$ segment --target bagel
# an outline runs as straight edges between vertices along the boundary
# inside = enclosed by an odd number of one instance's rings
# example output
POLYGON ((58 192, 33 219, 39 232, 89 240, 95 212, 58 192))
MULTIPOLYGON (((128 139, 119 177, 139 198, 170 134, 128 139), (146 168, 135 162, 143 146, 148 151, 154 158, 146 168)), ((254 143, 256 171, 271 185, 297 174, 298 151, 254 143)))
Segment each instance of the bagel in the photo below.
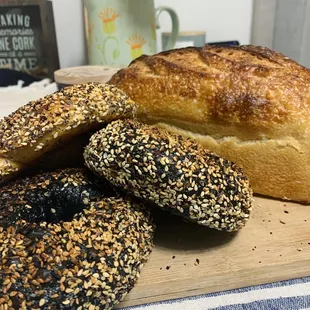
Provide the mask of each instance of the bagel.
POLYGON ((209 152, 193 140, 176 135, 152 126, 147 125, 131 120, 118 120, 112 122, 92 136, 84 152, 85 163, 95 173, 102 176, 114 185, 123 188, 131 194, 155 204, 160 207, 202 225, 219 230, 230 231, 235 231, 243 227, 248 219, 252 205, 252 190, 246 177, 238 166, 227 160, 209 152))
POLYGON ((1 220, 0 231, 0 309, 110 309, 127 295, 133 286, 139 275, 142 265, 147 259, 152 249, 154 228, 149 211, 142 206, 122 198, 106 197, 99 189, 103 184, 90 180, 85 171, 71 169, 37 176, 23 180, 13 182, 0 189, 1 220), (72 205, 77 212, 74 216, 67 214, 67 208, 72 212, 72 205))
POLYGON ((108 182, 102 180, 98 183, 98 178, 96 178, 85 169, 64 169, 46 173, 39 174, 31 177, 27 177, 13 181, 0 188, 0 225, 4 227, 11 225, 21 218, 32 223, 45 221, 48 222, 58 222, 61 220, 68 220, 72 219, 73 215, 83 210, 90 198, 94 199, 103 195, 110 197, 118 195, 108 182), (65 209, 64 204, 67 206, 65 209))
MULTIPOLYGON (((131 117, 135 114, 135 105, 133 101, 121 91, 113 86, 100 83, 90 83, 86 84, 80 84, 66 87, 60 91, 24 105, 14 112, 0 121, 0 183, 10 179, 28 167, 35 166, 37 160, 50 152, 54 151, 86 133, 92 132, 103 126, 103 124, 116 119, 131 117)), ((76 155, 75 151, 65 155, 74 159, 76 155)), ((72 160, 63 158, 64 161, 70 162, 72 160)), ((77 154, 82 153, 82 150, 77 154)))

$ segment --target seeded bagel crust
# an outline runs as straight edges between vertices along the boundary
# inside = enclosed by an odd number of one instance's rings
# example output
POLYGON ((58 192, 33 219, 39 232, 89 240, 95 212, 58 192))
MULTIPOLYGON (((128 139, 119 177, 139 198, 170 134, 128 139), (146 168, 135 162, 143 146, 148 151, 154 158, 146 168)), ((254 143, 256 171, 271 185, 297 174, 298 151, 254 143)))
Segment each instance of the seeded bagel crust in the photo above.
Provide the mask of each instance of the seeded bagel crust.
MULTIPOLYGON (((8 179, 17 174, 22 170, 32 165, 45 154, 60 147, 60 148, 75 139, 78 139, 81 135, 101 128, 103 124, 119 118, 132 117, 135 113, 135 105, 133 101, 121 91, 113 86, 100 83, 88 83, 69 86, 55 93, 27 104, 21 107, 16 111, 4 119, 0 120, 0 183, 8 179)), ((69 154, 74 158, 75 154, 69 154)))
POLYGON ((86 164, 95 173, 104 177, 114 185, 123 188, 130 193, 149 202, 199 224, 220 230, 233 231, 242 228, 248 220, 252 204, 252 192, 248 180, 239 167, 225 159, 211 153, 198 144, 194 140, 186 139, 179 135, 175 135, 160 129, 130 120, 118 120, 111 123, 91 137, 90 142, 85 149, 84 156, 86 164))
POLYGON ((89 173, 83 170, 67 169, 15 181, 0 189, 0 309, 71 309, 110 309, 123 299, 135 284, 143 264, 148 258, 153 246, 153 235, 154 229, 149 209, 125 199, 105 196, 105 188, 100 181, 97 185, 97 178, 90 178, 89 173))

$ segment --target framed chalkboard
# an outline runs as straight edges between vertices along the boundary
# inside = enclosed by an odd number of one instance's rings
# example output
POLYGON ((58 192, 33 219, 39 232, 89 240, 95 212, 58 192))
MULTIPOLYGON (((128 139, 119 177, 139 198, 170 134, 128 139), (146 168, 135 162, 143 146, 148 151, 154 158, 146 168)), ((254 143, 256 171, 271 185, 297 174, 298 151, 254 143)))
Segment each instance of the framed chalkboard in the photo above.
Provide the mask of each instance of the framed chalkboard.
POLYGON ((0 0, 0 68, 9 68, 24 72, 37 77, 48 77, 53 78, 53 74, 55 70, 59 69, 59 62, 54 22, 52 6, 52 2, 44 0, 0 0))

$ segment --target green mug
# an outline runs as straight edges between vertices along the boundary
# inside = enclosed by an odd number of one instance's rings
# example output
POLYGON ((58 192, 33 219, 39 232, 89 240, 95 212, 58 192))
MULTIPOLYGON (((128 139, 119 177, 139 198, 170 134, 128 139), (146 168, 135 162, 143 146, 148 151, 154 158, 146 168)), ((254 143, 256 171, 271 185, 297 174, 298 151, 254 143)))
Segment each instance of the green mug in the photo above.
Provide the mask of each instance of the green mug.
POLYGON ((151 55, 156 53, 156 29, 159 28, 159 15, 165 11, 170 15, 172 22, 172 29, 170 38, 164 49, 172 49, 177 39, 179 31, 179 21, 176 13, 172 8, 162 6, 157 8, 154 7, 154 0, 83 0, 85 11, 85 23, 88 53, 88 63, 91 65, 111 65, 126 66, 133 60, 143 54, 151 55))

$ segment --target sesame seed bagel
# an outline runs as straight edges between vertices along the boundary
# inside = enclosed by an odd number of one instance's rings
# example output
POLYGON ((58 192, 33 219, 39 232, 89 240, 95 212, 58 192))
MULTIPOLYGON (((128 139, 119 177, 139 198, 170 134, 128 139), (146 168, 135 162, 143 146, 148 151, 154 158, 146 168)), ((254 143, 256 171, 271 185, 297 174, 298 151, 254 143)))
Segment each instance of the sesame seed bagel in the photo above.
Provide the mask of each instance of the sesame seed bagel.
POLYGON ((227 160, 209 152, 193 140, 182 137, 157 128, 130 120, 118 120, 112 122, 92 136, 89 144, 85 147, 84 157, 87 166, 97 174, 102 176, 116 186, 122 187, 130 193, 184 218, 218 230, 235 231, 243 227, 248 219, 252 204, 252 192, 248 180, 239 167, 233 163, 227 160))
MULTIPOLYGON (((120 198, 99 196, 97 189, 90 188, 93 183, 86 178, 84 172, 78 171, 73 171, 65 173, 54 174, 46 179, 47 181, 37 186, 35 176, 25 191, 32 191, 39 201, 44 196, 44 192, 49 193, 50 186, 49 182, 55 182, 57 188, 61 191, 59 184, 62 183, 68 199, 63 199, 62 193, 56 192, 62 204, 62 209, 71 208, 78 195, 75 187, 80 187, 80 204, 84 204, 83 209, 69 220, 62 220, 65 211, 59 209, 61 204, 55 210, 55 215, 43 215, 34 219, 29 213, 28 203, 33 201, 22 192, 21 196, 25 197, 24 207, 25 211, 20 208, 22 204, 16 193, 12 191, 7 194, 14 198, 9 211, 1 209, 0 213, 11 217, 12 223, 2 219, 0 227, 0 309, 110 309, 116 304, 123 299, 133 286, 138 277, 143 264, 147 259, 152 249, 153 243, 153 226, 149 211, 142 206, 120 198), (38 195, 38 186, 43 196, 38 195), (9 215, 15 212, 15 218, 9 215), (15 211, 15 201, 17 201, 17 207, 15 211)), ((47 206, 42 213, 53 213, 52 206, 47 206)))
POLYGON ((82 134, 96 130, 102 127, 102 124, 117 119, 129 117, 133 116, 135 112, 135 105, 133 101, 120 90, 116 87, 100 83, 88 83, 69 86, 59 91, 40 99, 28 103, 0 121, 0 183, 11 178, 22 170, 33 164, 46 153, 56 149, 82 134))
POLYGON ((103 195, 108 197, 117 196, 116 192, 109 183, 104 180, 99 181, 87 169, 62 169, 52 172, 44 173, 12 181, 0 188, 0 225, 4 227, 11 225, 20 219, 26 220, 27 222, 36 223, 44 221, 49 222, 58 222, 62 220, 71 220, 74 214, 82 211, 92 198, 92 200, 103 195))

